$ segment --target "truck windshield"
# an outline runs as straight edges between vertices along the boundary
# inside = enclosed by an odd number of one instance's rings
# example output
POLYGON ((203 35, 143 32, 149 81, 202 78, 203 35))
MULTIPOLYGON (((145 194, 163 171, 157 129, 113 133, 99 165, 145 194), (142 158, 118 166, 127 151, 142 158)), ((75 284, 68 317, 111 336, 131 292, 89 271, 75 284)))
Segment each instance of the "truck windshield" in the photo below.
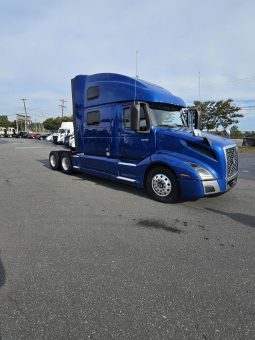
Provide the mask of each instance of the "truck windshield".
POLYGON ((65 130, 64 129, 60 129, 59 128, 58 133, 62 133, 60 134, 65 133, 65 130))
POLYGON ((158 103, 149 103, 150 111, 150 118, 153 126, 156 127, 174 127, 179 126, 184 127, 187 125, 186 124, 183 118, 182 120, 181 113, 181 109, 183 108, 173 105, 164 104, 158 103))

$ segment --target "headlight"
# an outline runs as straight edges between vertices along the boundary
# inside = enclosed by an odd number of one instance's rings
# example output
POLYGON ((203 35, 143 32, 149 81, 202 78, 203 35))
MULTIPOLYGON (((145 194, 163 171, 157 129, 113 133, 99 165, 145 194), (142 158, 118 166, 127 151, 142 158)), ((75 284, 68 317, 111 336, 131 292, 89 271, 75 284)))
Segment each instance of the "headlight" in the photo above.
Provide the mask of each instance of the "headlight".
POLYGON ((200 166, 194 163, 185 163, 187 164, 197 171, 200 177, 203 181, 209 180, 213 180, 215 179, 213 175, 207 170, 200 166))

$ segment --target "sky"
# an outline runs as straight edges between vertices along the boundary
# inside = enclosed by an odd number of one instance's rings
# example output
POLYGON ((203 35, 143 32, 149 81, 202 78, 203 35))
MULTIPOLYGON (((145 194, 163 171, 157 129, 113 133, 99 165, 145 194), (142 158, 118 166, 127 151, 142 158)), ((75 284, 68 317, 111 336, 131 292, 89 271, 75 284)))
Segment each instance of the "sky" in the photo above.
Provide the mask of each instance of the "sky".
POLYGON ((135 77, 136 61, 136 50, 138 50, 138 72, 139 78, 158 84, 184 99, 187 104, 192 104, 194 100, 218 100, 232 98, 237 106, 242 107, 244 118, 240 119, 239 130, 255 130, 255 45, 254 41, 255 25, 255 0, 247 0, 106 0, 0 0, 0 115, 8 115, 10 120, 14 120, 16 113, 24 113, 22 98, 26 98, 27 109, 33 120, 40 121, 61 114, 60 99, 66 99, 65 115, 72 115, 71 79, 79 74, 91 74, 103 72, 113 72, 135 77), (200 74, 200 92, 199 89, 199 72, 200 74))

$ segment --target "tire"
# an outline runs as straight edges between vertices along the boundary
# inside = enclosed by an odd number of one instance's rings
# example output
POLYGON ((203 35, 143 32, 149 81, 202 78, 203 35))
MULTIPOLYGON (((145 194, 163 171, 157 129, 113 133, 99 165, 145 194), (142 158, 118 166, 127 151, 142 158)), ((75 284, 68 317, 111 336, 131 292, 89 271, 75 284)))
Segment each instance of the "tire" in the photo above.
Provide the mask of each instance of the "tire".
POLYGON ((165 167, 154 167, 148 174, 146 180, 146 187, 148 192, 152 198, 160 202, 167 203, 173 203, 177 201, 179 197, 179 187, 177 179, 174 173, 169 169, 165 167))
POLYGON ((72 161, 70 153, 66 152, 63 152, 61 155, 60 162, 61 170, 66 174, 71 174, 73 172, 73 168, 72 161))
POLYGON ((49 157, 49 163, 52 170, 56 171, 60 169, 60 155, 58 151, 51 151, 49 157))
POLYGON ((255 146, 255 142, 252 140, 248 140, 246 144, 246 146, 251 147, 255 146))

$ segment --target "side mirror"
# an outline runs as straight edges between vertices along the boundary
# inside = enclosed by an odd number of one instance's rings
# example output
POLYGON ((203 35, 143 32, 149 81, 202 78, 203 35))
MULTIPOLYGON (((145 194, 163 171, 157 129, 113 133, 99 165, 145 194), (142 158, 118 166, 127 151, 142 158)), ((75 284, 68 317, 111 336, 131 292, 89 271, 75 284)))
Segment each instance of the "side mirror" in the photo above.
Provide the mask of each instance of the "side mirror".
POLYGON ((195 125, 197 129, 202 130, 202 112, 197 110, 197 112, 195 120, 195 125))
POLYGON ((226 130, 226 136, 229 140, 231 136, 231 130, 228 128, 226 128, 225 132, 226 130))
POLYGON ((136 104, 131 106, 130 115, 131 126, 131 130, 138 131, 139 131, 140 127, 139 125, 140 123, 140 104, 136 104))
POLYGON ((190 108, 192 109, 189 109, 189 121, 191 125, 190 127, 192 128, 201 130, 202 128, 202 116, 201 112, 194 108, 190 108))
POLYGON ((188 109, 184 108, 181 110, 181 114, 180 116, 182 121, 185 126, 186 123, 186 126, 189 126, 189 116, 188 109))

